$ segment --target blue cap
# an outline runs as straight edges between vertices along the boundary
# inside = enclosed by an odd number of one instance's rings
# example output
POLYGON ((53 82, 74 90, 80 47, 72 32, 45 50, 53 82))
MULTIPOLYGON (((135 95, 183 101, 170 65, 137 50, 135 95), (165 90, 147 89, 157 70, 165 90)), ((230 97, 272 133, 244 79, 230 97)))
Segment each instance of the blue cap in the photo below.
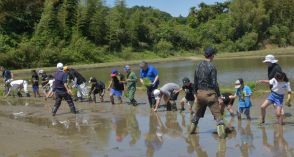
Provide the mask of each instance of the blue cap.
POLYGON ((130 70, 130 66, 128 65, 127 64, 124 68, 125 71, 129 71, 130 70))
POLYGON ((119 72, 115 69, 112 69, 112 74, 117 74, 119 72))
POLYGON ((211 47, 207 47, 209 48, 206 48, 204 52, 204 56, 209 57, 215 54, 216 52, 217 51, 213 48, 211 47))

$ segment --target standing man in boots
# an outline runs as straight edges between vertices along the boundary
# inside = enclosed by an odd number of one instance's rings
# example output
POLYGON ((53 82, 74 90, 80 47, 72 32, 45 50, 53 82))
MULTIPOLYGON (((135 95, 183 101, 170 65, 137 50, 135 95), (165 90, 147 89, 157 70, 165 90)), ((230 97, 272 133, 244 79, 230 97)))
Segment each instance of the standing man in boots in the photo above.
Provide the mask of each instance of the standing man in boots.
POLYGON ((153 108, 156 102, 155 97, 153 94, 153 91, 158 88, 160 82, 159 79, 159 74, 157 69, 153 66, 147 63, 146 61, 142 61, 140 64, 140 82, 145 86, 147 90, 147 94, 150 107, 151 108, 153 108))
POLYGON ((57 70, 54 76, 55 80, 54 83, 54 87, 53 91, 55 92, 55 96, 56 98, 54 107, 52 110, 52 115, 55 116, 57 111, 61 104, 62 99, 65 99, 67 102, 69 106, 72 113, 76 114, 77 112, 71 96, 71 91, 68 87, 67 83, 67 79, 68 75, 63 71, 63 65, 62 63, 58 63, 57 66, 57 70))
POLYGON ((221 137, 225 137, 225 129, 223 119, 221 113, 220 105, 222 102, 221 96, 217 80, 217 71, 215 67, 212 63, 216 50, 213 48, 207 48, 204 53, 205 59, 199 63, 196 67, 194 78, 194 94, 196 95, 197 101, 196 107, 195 109, 195 113, 193 116, 191 128, 190 133, 193 134, 195 133, 200 118, 204 117, 206 107, 209 107, 217 123, 217 131, 219 136, 221 137))

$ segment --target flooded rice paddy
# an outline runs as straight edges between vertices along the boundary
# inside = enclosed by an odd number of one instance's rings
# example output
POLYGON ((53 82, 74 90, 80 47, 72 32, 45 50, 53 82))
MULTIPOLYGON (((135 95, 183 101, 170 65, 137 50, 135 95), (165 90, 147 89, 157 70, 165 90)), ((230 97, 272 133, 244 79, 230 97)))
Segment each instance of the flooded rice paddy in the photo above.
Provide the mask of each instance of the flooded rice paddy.
MULTIPOLYGON (((253 106, 251 110, 252 121, 243 120, 239 121, 235 118, 231 118, 226 112, 225 116, 226 124, 235 127, 235 132, 231 133, 224 139, 219 139, 215 133, 215 120, 208 109, 204 118, 200 120, 198 134, 192 135, 188 133, 191 115, 186 111, 182 113, 175 111, 166 112, 163 107, 156 113, 150 111, 146 96, 144 91, 138 91, 136 97, 140 105, 134 107, 127 104, 125 98, 123 104, 110 105, 107 92, 105 97, 106 103, 77 102, 76 105, 80 112, 76 115, 70 113, 67 105, 64 101, 55 118, 51 116, 50 109, 54 103, 53 99, 46 101, 42 98, 0 98, 0 157, 145 157, 196 157, 239 157, 259 157, 263 156, 286 157, 294 157, 294 116, 294 106, 285 108, 285 126, 277 125, 272 106, 267 109, 266 125, 259 127, 259 106, 268 94, 259 94, 252 97, 253 106)), ((266 66, 261 63, 261 59, 216 60, 219 76, 219 84, 230 87, 235 79, 242 77, 247 80, 265 79, 267 74, 266 66)), ((191 61, 180 61, 172 63, 154 64, 159 68, 162 84, 170 81, 180 83, 182 77, 187 76, 192 78, 195 62, 191 61)), ((280 63, 293 81, 294 69, 293 57, 279 57, 280 63)), ((94 69, 97 79, 107 80, 110 68, 94 69)), ((93 74, 93 70, 86 70, 81 72, 87 77, 93 74)), ((235 101, 234 107, 236 111, 237 106, 235 101)))

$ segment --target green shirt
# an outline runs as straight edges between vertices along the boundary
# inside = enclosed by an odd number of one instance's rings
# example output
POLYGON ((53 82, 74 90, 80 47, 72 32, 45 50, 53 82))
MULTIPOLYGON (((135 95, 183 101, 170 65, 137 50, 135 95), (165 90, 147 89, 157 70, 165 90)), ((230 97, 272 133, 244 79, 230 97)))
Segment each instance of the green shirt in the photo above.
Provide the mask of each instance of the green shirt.
POLYGON ((128 88, 132 88, 132 87, 136 88, 137 78, 136 74, 133 72, 129 72, 131 73, 127 74, 127 80, 128 78, 127 86, 128 88))

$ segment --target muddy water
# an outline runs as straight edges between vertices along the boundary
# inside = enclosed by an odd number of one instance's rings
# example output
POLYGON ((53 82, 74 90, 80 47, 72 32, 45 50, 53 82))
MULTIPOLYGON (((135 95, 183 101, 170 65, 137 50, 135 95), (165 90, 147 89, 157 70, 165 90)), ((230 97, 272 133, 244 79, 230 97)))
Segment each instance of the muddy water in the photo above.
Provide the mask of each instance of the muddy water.
MULTIPOLYGON (((215 123, 210 112, 207 110, 205 118, 201 119, 199 126, 198 134, 194 135, 188 135, 188 129, 190 126, 190 114, 187 112, 182 113, 176 112, 165 112, 165 108, 160 108, 159 113, 150 112, 148 107, 145 103, 145 93, 139 92, 136 98, 141 102, 139 106, 135 107, 124 104, 110 105, 109 102, 103 103, 76 103, 77 107, 80 111, 80 114, 74 115, 70 113, 68 106, 64 103, 61 107, 56 117, 52 117, 49 112, 54 101, 51 100, 45 101, 41 99, 0 99, 0 156, 27 157, 96 157, 140 157, 144 156, 153 157, 160 157, 164 156, 177 157, 184 157, 197 156, 201 157, 216 156, 220 157, 231 156, 242 156, 246 157, 267 156, 294 156, 294 143, 293 139, 294 119, 292 115, 294 112, 294 108, 286 107, 286 126, 277 126, 272 107, 268 108, 267 124, 262 127, 258 126, 259 109, 258 107, 265 96, 253 97, 253 106, 251 110, 253 121, 244 120, 240 121, 229 116, 225 116, 227 125, 235 126, 236 132, 229 134, 226 139, 220 139, 214 134, 215 128, 215 123)), ((110 101, 107 97, 105 101, 110 101)))
MULTIPOLYGON (((157 113, 150 112, 144 92, 139 91, 136 96, 140 105, 135 107, 125 104, 110 105, 108 97, 105 103, 75 103, 81 114, 72 115, 64 102, 55 118, 50 115, 50 108, 55 102, 51 100, 19 98, 0 99, 0 157, 91 157, 162 157, 167 156, 174 157, 205 157, 216 156, 220 157, 231 156, 257 157, 264 156, 273 156, 277 157, 294 156, 294 143, 293 139, 294 119, 294 107, 285 107, 286 126, 277 126, 272 106, 267 109, 267 115, 266 124, 262 127, 258 125, 259 106, 267 95, 253 96, 253 106, 251 110, 252 120, 248 121, 244 119, 240 121, 225 115, 226 124, 234 126, 236 131, 228 135, 227 139, 219 139, 215 134, 215 123, 210 112, 206 111, 206 117, 200 120, 198 134, 189 136, 188 131, 191 115, 187 112, 182 113, 176 112, 165 112, 164 107, 157 113)), ((230 87, 236 78, 242 77, 246 80, 266 79, 266 66, 261 63, 262 59, 215 60, 219 75, 219 84, 230 87)), ((162 84, 170 81, 179 83, 184 75, 192 78, 194 67, 197 62, 191 61, 180 61, 172 63, 154 64, 159 70, 162 84)), ((294 57, 279 57, 279 62, 292 81, 294 77, 294 57)), ((107 81, 110 68, 80 71, 88 78, 93 75, 102 80, 107 81)), ((134 71, 138 72, 139 68, 135 67, 134 71)), ((20 75, 16 77, 26 77, 20 75)))
MULTIPOLYGON (((225 86, 231 86, 235 80, 241 77, 246 81, 254 81, 260 79, 267 79, 267 68, 266 64, 262 63, 263 58, 247 58, 245 59, 216 59, 214 62, 218 70, 218 80, 220 85, 225 86)), ((195 65, 200 62, 198 61, 185 60, 187 61, 180 61, 165 63, 158 63, 153 65, 159 70, 160 79, 162 84, 169 82, 181 83, 181 79, 184 77, 188 77, 193 80, 194 75, 195 65)), ((88 79, 92 76, 94 76, 98 79, 103 81, 108 82, 110 78, 111 69, 115 68, 123 73, 123 66, 118 67, 96 68, 79 71, 88 79)), ((294 83, 294 56, 277 56, 279 63, 282 67, 289 77, 292 83, 294 83)), ((30 79, 30 74, 20 74, 16 75, 16 79, 30 79)), ((139 65, 133 65, 132 68, 136 73, 139 77, 139 65)))

